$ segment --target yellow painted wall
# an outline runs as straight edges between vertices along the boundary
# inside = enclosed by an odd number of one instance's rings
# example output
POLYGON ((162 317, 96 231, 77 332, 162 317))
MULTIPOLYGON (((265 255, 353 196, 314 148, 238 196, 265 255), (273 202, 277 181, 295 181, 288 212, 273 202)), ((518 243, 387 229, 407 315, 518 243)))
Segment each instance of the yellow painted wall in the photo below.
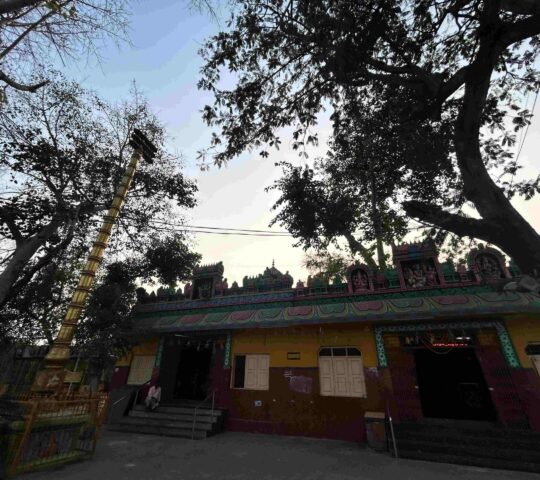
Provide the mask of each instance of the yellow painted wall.
POLYGON ((525 347, 530 343, 540 343, 540 318, 528 317, 519 317, 517 318, 510 318, 505 321, 507 328, 519 358, 522 367, 529 368, 533 368, 532 362, 525 352, 525 347))
POLYGON ((145 340, 137 345, 133 347, 132 351, 124 356, 117 359, 115 366, 120 367, 130 366, 132 361, 133 355, 156 355, 159 345, 159 337, 154 337, 145 340))
POLYGON ((153 338, 147 339, 143 342, 140 343, 134 347, 132 351, 133 355, 156 355, 159 345, 159 340, 158 336, 153 338))
POLYGON ((118 358, 115 365, 117 367, 122 367, 129 366, 131 363, 132 358, 132 354, 130 353, 128 353, 122 357, 118 358))
POLYGON ((371 326, 367 325, 338 325, 322 326, 304 326, 270 329, 259 329, 234 332, 232 336, 232 354, 270 354, 270 367, 317 367, 319 348, 327 346, 342 346, 357 347, 362 353, 364 367, 377 367, 377 360, 374 336, 371 326), (300 360, 287 360, 287 352, 300 352, 300 360))

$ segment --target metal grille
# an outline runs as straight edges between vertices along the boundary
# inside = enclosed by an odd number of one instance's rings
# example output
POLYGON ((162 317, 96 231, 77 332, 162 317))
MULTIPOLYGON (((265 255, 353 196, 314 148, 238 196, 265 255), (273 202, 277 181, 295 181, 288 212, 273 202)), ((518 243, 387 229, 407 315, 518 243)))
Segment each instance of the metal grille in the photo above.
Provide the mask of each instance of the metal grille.
POLYGON ((46 398, 30 398, 25 401, 18 400, 13 402, 16 411, 8 423, 4 423, 3 448, 7 447, 7 455, 4 460, 7 475, 12 476, 24 472, 32 471, 45 466, 51 466, 88 458, 93 454, 102 422, 105 416, 108 398, 108 394, 99 394, 88 398, 68 399, 58 400, 46 398))

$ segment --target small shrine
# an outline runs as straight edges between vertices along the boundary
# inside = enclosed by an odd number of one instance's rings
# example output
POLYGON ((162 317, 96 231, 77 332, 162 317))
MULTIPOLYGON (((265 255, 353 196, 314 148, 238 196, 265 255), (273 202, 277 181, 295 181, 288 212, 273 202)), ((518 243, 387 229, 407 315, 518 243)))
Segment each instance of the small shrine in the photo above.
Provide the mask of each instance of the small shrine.
POLYGON ((503 255, 496 249, 480 245, 480 248, 471 250, 467 258, 467 263, 474 276, 476 281, 490 282, 499 281, 503 279, 510 279, 512 276, 506 265, 506 262, 503 255))
POLYGON ((248 289, 265 290, 288 289, 292 288, 293 283, 293 279, 287 270, 285 274, 282 274, 275 266, 274 260, 271 267, 264 270, 263 274, 251 277, 245 276, 243 280, 243 287, 248 289))
POLYGON ((357 263, 348 267, 346 275, 349 293, 363 293, 374 290, 374 274, 371 268, 364 264, 359 264, 357 263))
POLYGON ((205 265, 194 268, 193 281, 193 286, 188 289, 186 293, 191 294, 191 299, 208 299, 213 297, 218 292, 222 292, 223 288, 223 279, 224 267, 221 261, 217 263, 205 265))
POLYGON ((393 258, 398 274, 401 288, 414 288, 433 287, 439 285, 444 285, 445 281, 438 258, 438 253, 435 244, 429 240, 423 243, 399 245, 392 248, 393 258))

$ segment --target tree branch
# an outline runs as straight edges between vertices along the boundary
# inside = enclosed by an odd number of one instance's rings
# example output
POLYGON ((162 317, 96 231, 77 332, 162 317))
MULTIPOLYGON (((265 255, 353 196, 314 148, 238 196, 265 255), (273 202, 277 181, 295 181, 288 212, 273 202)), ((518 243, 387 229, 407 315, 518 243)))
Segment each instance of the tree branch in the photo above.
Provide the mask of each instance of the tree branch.
POLYGON ((515 14, 536 15, 540 14, 540 0, 501 0, 501 9, 515 14))
POLYGON ((57 254, 69 246, 74 237, 75 231, 75 227, 77 223, 75 220, 71 220, 65 238, 53 248, 52 248, 43 256, 30 268, 26 271, 22 277, 15 283, 11 287, 8 294, 4 297, 0 303, 0 308, 2 308, 7 302, 18 294, 28 283, 37 272, 50 263, 57 254))
MULTIPOLYGON (((3 52, 0 55, 0 59, 1 59, 8 55, 24 38, 38 26, 56 13, 54 10, 50 10, 47 14, 44 15, 35 22, 30 25, 16 40, 12 42, 12 44, 5 48, 3 52)), ((64 5, 69 2, 65 2, 64 5)))
POLYGON ((3 81, 11 87, 21 91, 34 92, 41 88, 49 83, 49 81, 45 81, 32 85, 26 85, 19 83, 7 76, 4 72, 0 71, 0 81, 3 81))
POLYGON ((421 221, 454 233, 461 237, 467 236, 471 238, 478 238, 490 242, 495 243, 495 239, 496 233, 491 224, 483 220, 479 219, 470 218, 448 212, 438 206, 418 201, 408 201, 403 204, 404 210, 409 217, 415 218, 421 221))
POLYGON ((510 24, 506 24, 502 29, 502 36, 501 40, 502 44, 505 48, 515 43, 526 39, 536 35, 540 34, 540 12, 538 14, 510 24))
POLYGON ((11 214, 5 209, 0 209, 0 217, 2 221, 8 228, 17 246, 19 246, 23 240, 22 235, 11 214))
POLYGON ((0 14, 4 14, 11 13, 26 7, 36 5, 43 2, 39 0, 0 0, 0 14))
POLYGON ((365 247, 349 233, 345 233, 344 235, 348 242, 350 248, 353 253, 359 253, 369 266, 375 270, 378 270, 378 266, 373 257, 365 247))

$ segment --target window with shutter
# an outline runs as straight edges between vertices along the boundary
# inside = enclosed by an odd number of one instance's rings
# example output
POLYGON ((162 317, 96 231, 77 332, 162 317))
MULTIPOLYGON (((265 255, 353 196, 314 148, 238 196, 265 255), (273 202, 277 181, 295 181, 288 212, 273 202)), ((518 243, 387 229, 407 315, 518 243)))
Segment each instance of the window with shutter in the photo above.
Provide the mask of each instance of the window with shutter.
POLYGON ((268 390, 269 384, 269 360, 267 354, 258 356, 257 381, 257 388, 263 390, 268 390))
POLYGON ((351 347, 326 347, 320 350, 319 357, 320 392, 322 396, 366 397, 366 390, 364 373, 361 353, 357 348, 351 347))
POLYGON ((538 374, 540 375, 540 355, 531 355, 530 357, 534 367, 535 367, 538 374))
POLYGON ((321 395, 326 396, 330 396, 334 395, 333 384, 332 361, 332 357, 319 357, 319 368, 321 391, 321 395))
POLYGON ((232 384, 233 388, 256 390, 269 390, 269 356, 260 354, 261 355, 236 355, 234 359, 234 377, 232 380, 232 384))
POLYGON ((155 356, 143 355, 135 355, 131 363, 127 384, 132 385, 142 385, 150 380, 151 378, 155 361, 155 356))

